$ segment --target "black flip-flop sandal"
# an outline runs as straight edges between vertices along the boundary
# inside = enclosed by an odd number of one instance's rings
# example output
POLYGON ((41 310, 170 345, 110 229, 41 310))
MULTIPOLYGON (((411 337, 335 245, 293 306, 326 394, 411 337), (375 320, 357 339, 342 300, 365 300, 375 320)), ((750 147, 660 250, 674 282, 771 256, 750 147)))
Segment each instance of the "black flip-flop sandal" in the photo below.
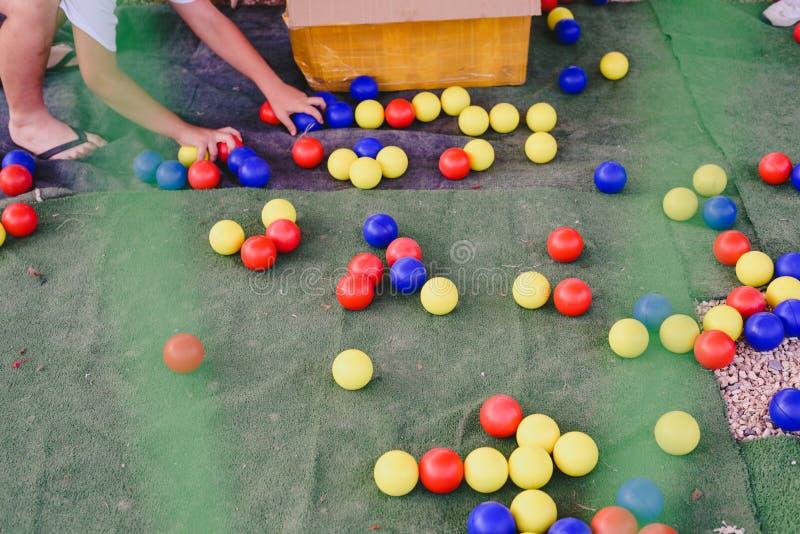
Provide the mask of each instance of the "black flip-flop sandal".
POLYGON ((70 65, 69 63, 75 60, 77 56, 74 49, 70 43, 54 43, 53 47, 60 45, 65 45, 69 47, 69 49, 65 55, 56 63, 52 66, 47 68, 45 72, 52 72, 68 70, 73 70, 79 67, 78 66, 77 62, 70 65))
MULTIPOLYGON (((85 132, 68 125, 73 132, 78 136, 77 139, 69 141, 60 145, 56 146, 41 153, 34 156, 38 159, 48 160, 57 155, 77 146, 88 142, 85 132)), ((14 147, 30 153, 32 151, 13 142, 14 147)))

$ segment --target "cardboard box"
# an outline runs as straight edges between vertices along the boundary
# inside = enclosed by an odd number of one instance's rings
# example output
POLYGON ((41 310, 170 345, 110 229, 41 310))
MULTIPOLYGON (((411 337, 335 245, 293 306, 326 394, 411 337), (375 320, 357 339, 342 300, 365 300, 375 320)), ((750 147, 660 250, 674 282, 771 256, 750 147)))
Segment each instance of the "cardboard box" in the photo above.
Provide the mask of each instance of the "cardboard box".
POLYGON ((453 85, 472 86, 514 85, 524 83, 527 69, 531 16, 540 14, 540 0, 461 0, 457 1, 415 0, 287 0, 286 20, 295 59, 311 87, 317 90, 347 91, 350 81, 358 75, 367 74, 376 78, 382 91, 441 88, 453 85))

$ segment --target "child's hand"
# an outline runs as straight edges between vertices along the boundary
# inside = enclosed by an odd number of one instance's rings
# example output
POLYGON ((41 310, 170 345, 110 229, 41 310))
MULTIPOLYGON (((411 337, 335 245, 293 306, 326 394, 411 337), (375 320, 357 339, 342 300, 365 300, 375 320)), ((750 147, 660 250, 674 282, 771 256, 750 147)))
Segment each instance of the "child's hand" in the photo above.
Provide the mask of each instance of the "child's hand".
POLYGON ((218 154, 217 143, 222 142, 228 146, 229 152, 237 147, 233 138, 235 136, 241 139, 241 134, 236 130, 230 127, 226 127, 216 130, 193 126, 187 126, 189 127, 174 139, 182 146, 193 146, 197 148, 199 158, 208 151, 210 161, 215 161, 218 154))
POLYGON ((285 83, 281 83, 276 89, 265 95, 269 101, 276 116, 287 129, 291 135, 295 135, 297 131, 296 127, 290 116, 293 113, 303 112, 313 116, 319 123, 323 123, 323 118, 320 109, 325 110, 325 101, 320 97, 310 97, 301 91, 285 83))
POLYGON ((234 9, 236 8, 239 2, 239 0, 231 0, 230 3, 231 8, 234 9))

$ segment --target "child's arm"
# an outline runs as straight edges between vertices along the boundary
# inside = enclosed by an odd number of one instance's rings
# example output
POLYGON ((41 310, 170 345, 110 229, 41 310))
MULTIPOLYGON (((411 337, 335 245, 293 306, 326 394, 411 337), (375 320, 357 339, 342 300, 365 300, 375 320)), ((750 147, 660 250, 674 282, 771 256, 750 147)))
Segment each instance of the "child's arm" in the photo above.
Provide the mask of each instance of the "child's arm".
POLYGON ((324 122, 317 106, 324 109, 325 103, 321 97, 310 97, 301 91, 283 82, 269 66, 263 58, 237 27, 208 0, 195 0, 189 3, 172 3, 173 7, 200 39, 220 57, 238 71, 253 81, 269 101, 277 117, 292 135, 296 135, 296 128, 290 117, 292 113, 303 112, 311 115, 320 122, 324 122))

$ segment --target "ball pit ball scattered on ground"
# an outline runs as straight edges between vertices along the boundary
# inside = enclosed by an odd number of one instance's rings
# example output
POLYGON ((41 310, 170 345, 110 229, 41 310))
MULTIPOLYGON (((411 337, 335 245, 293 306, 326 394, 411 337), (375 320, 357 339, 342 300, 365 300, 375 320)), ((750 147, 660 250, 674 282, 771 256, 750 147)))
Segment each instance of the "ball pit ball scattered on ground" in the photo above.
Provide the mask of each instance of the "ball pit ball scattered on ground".
POLYGON ((544 12, 548 12, 557 7, 558 1, 559 0, 542 0, 540 3, 542 11, 544 12))
POLYGON ((419 471, 417 463, 413 456, 403 450, 392 450, 385 453, 376 461, 373 472, 374 479, 380 491, 390 496, 402 496, 411 492, 417 484, 419 477, 419 471))
POLYGON ((669 526, 661 523, 652 523, 647 525, 640 530, 638 534, 679 534, 676 530, 669 526))
POLYGON ((676 221, 685 221, 691 219, 697 211, 698 207, 698 200, 696 194, 690 189, 683 187, 676 187, 667 192, 662 201, 662 208, 667 217, 676 221))
POLYGON ((735 356, 736 352, 736 344, 727 333, 717 330, 706 330, 697 337, 694 344, 694 356, 698 363, 704 368, 712 370, 721 369, 731 364, 735 356))
POLYGON ((273 241, 278 252, 283 254, 292 252, 298 247, 301 241, 301 231, 298 225, 293 221, 286 219, 278 219, 270 224, 266 229, 265 235, 273 241))
POLYGON ((733 307, 726 304, 723 304, 714 306, 707 311, 703 319, 703 330, 719 330, 727 334, 730 338, 734 340, 738 339, 742 332, 743 328, 743 319, 738 310, 733 307))
POLYGON ((133 170, 135 175, 142 181, 148 183, 154 183, 156 180, 156 170, 163 160, 163 157, 157 152, 150 150, 145 150, 137 155, 133 161, 133 170))
POLYGON ((383 177, 389 179, 394 179, 403 175, 406 171, 408 167, 408 156, 400 147, 394 146, 386 146, 378 152, 375 159, 380 165, 383 177))
POLYGON ((156 171, 156 181, 160 189, 167 190, 179 190, 186 186, 187 182, 187 168, 180 162, 176 160, 164 160, 158 167, 156 171))
POLYGON ((592 299, 592 293, 590 288, 586 282, 576 278, 569 278, 560 282, 555 288, 553 292, 553 299, 556 309, 564 315, 572 317, 581 315, 587 311, 591 305, 592 299))
POLYGON ((352 391, 358 390, 364 387, 371 381, 373 374, 373 365, 369 356, 362 351, 355 349, 348 349, 339 353, 334 359, 331 370, 333 379, 338 385, 344 389, 352 391))
POLYGON ((734 266, 742 255, 750 251, 751 244, 746 235, 739 231, 735 230, 727 230, 720 233, 715 239, 713 246, 713 253, 716 259, 723 265, 734 266))
POLYGON ((459 116, 462 111, 470 105, 471 99, 467 90, 459 86, 452 86, 445 89, 440 96, 442 110, 448 115, 453 116, 459 116))
POLYGON ((337 300, 343 308, 352 311, 359 311, 370 305, 374 297, 375 291, 375 285, 365 276, 352 273, 348 273, 341 277, 337 284, 335 292, 337 300))
POLYGON ((268 163, 263 159, 259 157, 250 157, 243 161, 239 166, 237 175, 241 184, 246 187, 259 188, 266 186, 271 176, 271 169, 268 163))
POLYGON ((619 51, 613 51, 605 54, 601 59, 599 65, 599 69, 602 75, 607 79, 614 81, 624 78, 627 74, 629 69, 629 62, 627 57, 619 51))
POLYGON ((268 237, 264 235, 257 235, 247 238, 241 246, 240 253, 243 264, 249 269, 255 271, 264 271, 273 266, 277 258, 278 251, 274 242, 268 237))
POLYGON ((213 189, 219 184, 220 178, 220 170, 213 162, 205 160, 200 160, 193 163, 189 168, 187 172, 187 177, 189 185, 194 189, 213 189))
POLYGON ((384 112, 386 122, 393 128, 403 129, 411 125, 415 119, 415 111, 413 105, 408 100, 401 98, 397 98, 390 101, 387 105, 384 112))
POLYGON ((467 520, 467 534, 517 534, 517 526, 516 521, 510 510, 502 504, 494 501, 486 501, 475 506, 471 511, 467 520))
POLYGON ((654 521, 660 514, 663 508, 663 495, 657 484, 651 480, 646 478, 634 478, 628 480, 621 485, 616 495, 616 504, 630 511, 636 518, 638 522, 645 524, 654 521))
POLYGON ((754 350, 759 351, 771 351, 778 347, 782 342, 785 336, 785 331, 783 323, 779 317, 772 313, 768 312, 760 312, 749 317, 745 323, 744 330, 744 335, 747 341, 754 350))
POLYGON ((581 34, 581 29, 579 24, 576 20, 565 18, 558 22, 554 29, 557 41, 562 44, 574 44, 579 38, 581 34))
POLYGON ((800 280, 800 252, 787 252, 777 258, 774 263, 775 277, 786 276, 790 276, 800 280))
POLYGON ((572 517, 566 517, 558 520, 548 529, 547 534, 593 534, 590 526, 580 519, 572 517))
POLYGON ((591 522, 591 527, 593 534, 636 534, 638 529, 638 524, 633 514, 625 508, 618 506, 607 506, 597 511, 594 516, 591 522))
POLYGON ((360 253, 353 257, 348 264, 347 272, 364 277, 376 286, 380 283, 384 273, 384 266, 382 260, 376 255, 369 253, 360 253))
POLYGON ((779 185, 785 182, 789 177, 792 171, 792 163, 789 157, 785 154, 778 152, 773 152, 765 155, 760 161, 758 167, 758 171, 759 175, 764 182, 771 185, 779 185))
POLYGON ((583 250, 584 242, 579 232, 573 228, 569 227, 559 227, 551 232, 548 237, 546 244, 548 253, 552 259, 558 262, 568 263, 574 261, 579 257, 583 250))
POLYGON ((471 170, 476 171, 483 171, 487 169, 493 164, 495 157, 494 149, 490 143, 483 139, 473 139, 464 146, 464 150, 469 157, 471 170))
POLYGON ((517 527, 521 532, 537 532, 544 533, 557 519, 557 509, 556 504, 548 494, 538 489, 531 489, 520 492, 511 502, 510 509, 516 521, 517 527))
POLYGON ((264 100, 266 101, 261 105, 259 112, 259 118, 262 122, 273 125, 277 125, 281 123, 268 100, 264 100))
POLYGON ((419 260, 413 257, 403 257, 398 259, 390 268, 390 279, 392 284, 400 293, 407 294, 411 294, 421 289, 427 278, 427 273, 424 264, 419 260))
POLYGON ((466 483, 474 490, 481 493, 492 493, 498 491, 506 482, 508 478, 508 465, 506 459, 499 450, 489 447, 481 447, 469 452, 464 461, 464 475, 466 483))
POLYGON ((345 102, 338 101, 326 107, 325 114, 326 123, 332 128, 347 128, 353 126, 355 119, 354 111, 351 105, 345 102))
POLYGON ((537 309, 544 305, 549 298, 551 290, 550 284, 546 277, 540 273, 533 271, 528 271, 519 274, 516 278, 512 287, 512 295, 516 303, 520 306, 527 309, 537 309))
POLYGON ((428 451, 420 458, 419 466, 420 481, 426 489, 434 493, 441 494, 449 493, 457 489, 462 482, 464 473, 463 462, 457 453, 447 448, 436 448, 428 451))
POLYGON ((766 310, 766 300, 763 294, 756 288, 749 286, 739 286, 730 291, 726 299, 726 304, 734 308, 739 312, 743 320, 756 313, 761 312, 766 310))
POLYGON ((327 165, 327 169, 330 175, 334 178, 341 181, 348 181, 350 178, 350 168, 353 162, 357 160, 358 156, 354 151, 347 148, 338 148, 332 152, 328 158, 327 165))
POLYGON ((553 450, 553 459, 555 464, 561 472, 569 476, 576 477, 581 477, 591 472, 597 464, 599 457, 599 451, 595 442, 591 437, 582 432, 571 431, 564 434, 556 441, 553 450))
POLYGON ((798 43, 800 43, 800 23, 799 23, 795 25, 793 32, 793 36, 794 40, 798 43))
POLYGON ((654 436, 659 447, 665 452, 669 454, 678 456, 688 454, 694 450, 699 443, 701 435, 700 427, 695 419, 689 414, 683 411, 671 411, 662 415, 658 420, 654 429, 654 436))
POLYGON ((247 159, 258 156, 252 148, 244 146, 240 146, 231 151, 228 157, 227 164, 228 168, 233 174, 238 175, 240 165, 247 159))
POLYGON ((558 82, 562 91, 568 94, 579 94, 586 88, 587 82, 587 76, 585 72, 581 67, 572 65, 563 69, 559 75, 558 82))
POLYGON ((639 356, 645 352, 649 343, 649 334, 646 326, 638 320, 629 318, 625 318, 619 320, 612 325, 608 335, 609 344, 613 352, 619 356, 625 358, 634 358, 639 356))
POLYGON ((29 170, 24 166, 17 164, 12 164, 4 167, 0 171, 0 190, 10 197, 17 196, 31 190, 33 183, 33 179, 29 170))
POLYGON ((491 128, 498 133, 509 133, 514 131, 520 123, 520 114, 516 107, 509 103, 498 103, 491 108, 489 114, 489 120, 491 128))
POLYGON ((787 337, 800 337, 800 300, 796 299, 790 299, 782 302, 774 308, 773 313, 781 319, 784 327, 784 332, 787 337))
POLYGON ((556 7, 550 11, 546 19, 547 27, 554 32, 556 24, 562 20, 567 19, 574 19, 573 13, 568 9, 564 7, 556 7))
POLYGON ((377 129, 383 124, 385 116, 383 107, 377 100, 364 100, 357 105, 354 114, 356 124, 360 127, 366 129, 377 129))
POLYGON ((605 161, 595 169, 593 177, 594 183, 598 190, 607 194, 614 194, 619 192, 625 187, 627 180, 627 174, 625 168, 619 163, 615 161, 605 161))
POLYGON ((479 106, 471 105, 461 111, 458 117, 458 125, 461 132, 466 135, 475 137, 481 135, 486 132, 490 124, 490 118, 486 110, 479 106))
POLYGON ((439 161, 439 170, 444 177, 450 180, 460 180, 467 176, 471 168, 471 163, 469 155, 464 149, 453 147, 445 150, 441 155, 439 161))
POLYGON ((666 297, 658 293, 648 293, 639 298, 634 306, 633 313, 635 319, 639 321, 651 330, 658 330, 665 319, 674 313, 670 302, 666 297))
POLYGON ((722 194, 727 185, 727 175, 724 169, 718 165, 714 164, 704 164, 697 168, 693 175, 693 186, 696 192, 702 196, 711 197, 722 194))
POLYGON ((168 339, 164 346, 162 351, 163 359, 168 368, 177 373, 189 373, 197 369, 202 363, 204 355, 204 348, 201 341, 194 335, 186 333, 180 333, 174 335, 168 339))
POLYGON ((517 429, 516 438, 518 446, 535 445, 544 448, 548 453, 552 453, 555 444, 561 435, 558 425, 551 417, 543 414, 532 414, 525 417, 520 423, 517 429))
POLYGON ((535 132, 527 138, 525 145, 525 155, 533 162, 539 164, 544 164, 553 160, 556 156, 558 147, 557 142, 553 136, 547 132, 535 132))
POLYGON ((700 333, 698 324, 693 317, 683 314, 674 314, 663 321, 659 329, 659 337, 663 347, 667 350, 676 354, 685 354, 692 350, 694 345, 695 340, 700 333))
POLYGON ((309 169, 313 168, 320 164, 324 157, 324 149, 322 143, 317 139, 310 137, 302 137, 296 140, 291 151, 294 162, 302 168, 309 169))
MULTIPOLYGON (((192 146, 181 146, 178 151, 177 159, 183 166, 187 168, 193 163, 198 160, 198 151, 196 147, 192 146)), ((206 152, 204 159, 208 160, 210 156, 208 152, 206 152)))
POLYGON ((800 280, 791 276, 781 276, 773 279, 767 287, 765 296, 768 305, 774 307, 786 300, 793 299, 800 299, 800 280))
POLYGON ((8 205, 4 208, 0 218, 0 222, 7 233, 15 237, 19 238, 27 236, 34 232, 38 224, 38 217, 34 208, 27 204, 22 202, 16 202, 8 205))
POLYGON ((716 230, 725 230, 731 227, 735 223, 738 212, 737 207, 733 200, 725 196, 719 195, 710 198, 704 202, 702 210, 702 216, 705 223, 710 227, 716 230))
POLYGON ((766 285, 772 280, 774 272, 774 265, 770 257, 766 254, 760 251, 748 251, 740 256, 735 265, 735 270, 737 278, 742 284, 754 287, 758 287, 766 285))
POLYGON ((237 222, 230 220, 221 220, 214 224, 209 233, 209 242, 213 250, 220 255, 232 255, 239 252, 245 240, 245 234, 243 229, 237 222))
POLYGON ((378 186, 382 178, 382 170, 380 165, 375 159, 367 157, 361 157, 351 164, 349 171, 351 183, 358 188, 364 190, 373 189, 378 186))
POLYGON ((459 296, 457 286, 450 280, 443 277, 435 277, 426 281, 420 292, 421 304, 425 310, 434 315, 446 315, 453 311, 457 305, 459 296))
POLYGON ((350 95, 357 103, 365 100, 371 100, 377 98, 379 89, 377 82, 373 77, 366 75, 361 75, 352 80, 349 86, 349 91, 350 95))
POLYGON ((519 425, 523 418, 522 408, 516 399, 507 395, 499 394, 488 398, 481 406, 479 414, 479 419, 482 427, 489 435, 499 438, 504 438, 509 437, 515 434, 519 425))
MULTIPOLYGON (((369 216, 365 221, 362 228, 362 235, 367 243, 371 246, 377 248, 385 248, 395 240, 398 235, 398 226, 395 220, 390 215, 383 213, 379 213, 369 216)), ((418 245, 414 242, 418 250, 420 255, 418 259, 421 259, 421 250, 418 245)), ((399 243, 396 247, 402 247, 399 243)), ((391 266, 393 262, 388 264, 391 266)), ((387 262, 389 261, 387 256, 387 262)))
POLYGON ((539 102, 530 106, 526 113, 526 123, 529 129, 533 132, 550 132, 555 126, 557 122, 557 113, 553 106, 544 102, 539 102))
POLYGON ((537 445, 528 445, 519 447, 512 452, 508 459, 509 475, 513 483, 522 489, 538 489, 546 485, 552 477, 553 469, 553 463, 549 453, 543 448, 537 445))
POLYGON ((266 202, 261 211, 261 218, 263 226, 266 228, 273 222, 280 219, 287 219, 293 222, 296 222, 296 209, 290 201, 281 198, 277 198, 266 202))
POLYGON ((427 123, 436 119, 440 114, 442 109, 441 102, 438 96, 431 92, 427 91, 423 91, 416 94, 412 99, 411 103, 415 112, 415 116, 418 121, 427 123))
POLYGON ((791 184, 795 189, 800 190, 800 164, 797 164, 794 168, 790 176, 791 184))
POLYGON ((422 250, 416 241, 407 237, 400 237, 391 241, 387 247, 386 254, 386 261, 391 268, 398 259, 406 257, 411 257, 421 261, 422 259, 422 250))
POLYGON ((800 389, 794 388, 784 388, 775 393, 771 399, 769 405, 769 415, 775 425, 787 432, 792 432, 800 430, 800 389))
POLYGON ((353 150, 358 157, 366 157, 375 159, 380 151, 384 148, 383 142, 373 137, 363 137, 354 145, 353 150))
POLYGON ((1 223, 0 226, 0 247, 4 244, 6 237, 6 233, 5 229, 1 223))
POLYGON ((10 165, 20 165, 26 168, 32 176, 35 171, 36 165, 34 157, 29 153, 22 149, 15 149, 8 152, 3 158, 0 164, 0 168, 4 168, 10 165))

